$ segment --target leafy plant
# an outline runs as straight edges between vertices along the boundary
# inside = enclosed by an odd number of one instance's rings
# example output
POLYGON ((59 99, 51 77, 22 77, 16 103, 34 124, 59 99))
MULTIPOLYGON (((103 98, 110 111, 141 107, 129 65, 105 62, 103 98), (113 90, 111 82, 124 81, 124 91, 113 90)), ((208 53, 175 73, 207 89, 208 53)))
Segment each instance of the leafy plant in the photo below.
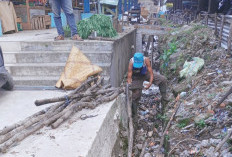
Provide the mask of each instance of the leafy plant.
POLYGON ((167 116, 165 115, 157 114, 157 119, 166 121, 167 120, 167 116))
POLYGON ((170 43, 169 45, 169 49, 168 50, 164 50, 164 52, 161 56, 160 58, 163 62, 162 67, 163 70, 167 70, 169 60, 171 55, 176 52, 176 50, 177 46, 175 42, 174 43, 170 43))
POLYGON ((205 121, 202 119, 197 122, 195 122, 196 127, 201 128, 199 129, 203 129, 206 125, 205 121))
POLYGON ((96 31, 98 36, 105 37, 112 37, 110 38, 117 36, 117 32, 116 31, 113 27, 112 22, 109 16, 108 16, 101 14, 96 14, 87 19, 81 20, 77 25, 79 35, 84 39, 88 38, 89 35, 94 31, 96 31))
POLYGON ((177 127, 182 128, 188 125, 190 121, 187 117, 186 119, 180 120, 177 125, 177 127))

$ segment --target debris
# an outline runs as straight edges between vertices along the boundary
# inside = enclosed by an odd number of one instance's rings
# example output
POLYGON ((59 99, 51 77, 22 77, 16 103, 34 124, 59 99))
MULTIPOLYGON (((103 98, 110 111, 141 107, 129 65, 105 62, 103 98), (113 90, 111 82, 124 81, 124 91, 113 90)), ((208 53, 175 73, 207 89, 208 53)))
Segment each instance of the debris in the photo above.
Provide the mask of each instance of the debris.
POLYGON ((218 144, 214 152, 216 152, 214 153, 218 152, 225 142, 229 139, 232 134, 232 129, 230 129, 227 134, 225 138, 218 144))
POLYGON ((184 69, 180 71, 180 76, 182 79, 182 77, 186 78, 196 75, 199 70, 204 66, 204 60, 198 57, 194 57, 193 59, 194 60, 190 62, 186 61, 185 62, 183 68, 184 69))

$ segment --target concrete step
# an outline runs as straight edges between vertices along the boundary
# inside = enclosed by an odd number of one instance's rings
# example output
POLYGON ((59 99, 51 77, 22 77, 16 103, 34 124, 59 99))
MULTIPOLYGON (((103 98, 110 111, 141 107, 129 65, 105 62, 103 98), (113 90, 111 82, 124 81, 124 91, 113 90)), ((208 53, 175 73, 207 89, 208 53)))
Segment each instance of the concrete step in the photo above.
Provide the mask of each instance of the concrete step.
POLYGON ((54 77, 46 76, 19 76, 21 77, 17 76, 15 76, 13 77, 14 83, 15 85, 20 86, 55 86, 56 82, 59 80, 59 76, 52 76, 54 77))
POLYGON ((89 50, 98 52, 103 51, 108 51, 112 52, 113 50, 113 46, 112 41, 99 41, 91 40, 79 41, 66 40, 62 41, 0 41, 0 44, 4 52, 15 51, 70 51, 73 45, 74 46, 78 47, 81 50, 89 50))
MULTIPOLYGON (((55 86, 57 81, 59 80, 60 76, 51 76, 53 77, 49 76, 15 76, 13 77, 14 83, 15 85, 20 87, 21 86, 25 87, 26 86, 55 86)), ((109 79, 111 79, 107 76, 104 76, 104 83, 109 83, 109 79)))
MULTIPOLYGON (((67 60, 70 53, 69 51, 19 51, 17 52, 4 52, 4 59, 6 64, 19 63, 65 63, 67 60)), ((111 53, 107 52, 98 53, 92 52, 85 52, 86 57, 94 64, 99 63, 111 63, 111 53)))
MULTIPOLYGON (((5 64, 6 68, 11 74, 13 77, 16 76, 52 76, 50 77, 56 76, 60 76, 64 69, 65 63, 19 63, 15 64, 5 64)), ((110 63, 97 63, 99 64, 95 64, 99 66, 103 69, 103 71, 102 75, 105 76, 110 74, 110 63)))
POLYGON ((23 51, 70 51, 73 45, 74 46, 75 46, 81 50, 89 50, 97 52, 104 51, 108 51, 112 52, 113 48, 113 44, 110 44, 114 42, 110 41, 98 41, 90 40, 86 40, 84 41, 58 41, 42 42, 44 41, 37 42, 39 41, 33 42, 21 42, 20 44, 22 52, 23 51), (90 48, 92 49, 89 49, 90 48))

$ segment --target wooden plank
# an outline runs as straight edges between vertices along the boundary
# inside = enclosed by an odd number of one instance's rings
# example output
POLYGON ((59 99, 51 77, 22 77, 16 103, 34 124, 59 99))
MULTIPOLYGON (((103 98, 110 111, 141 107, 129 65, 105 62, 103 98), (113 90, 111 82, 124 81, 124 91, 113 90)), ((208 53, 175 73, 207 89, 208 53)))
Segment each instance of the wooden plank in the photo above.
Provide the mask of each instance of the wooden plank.
POLYGON ((39 28, 38 18, 35 18, 36 23, 35 21, 36 26, 36 30, 40 29, 39 28))
POLYGON ((33 17, 31 20, 31 24, 30 22, 31 26, 32 31, 33 29, 33 17))
POLYGON ((222 39, 222 34, 224 26, 225 17, 226 16, 222 15, 221 26, 220 27, 219 40, 219 47, 221 45, 222 39))
POLYGON ((230 25, 230 30, 229 32, 228 43, 227 42, 228 50, 227 48, 229 54, 231 51, 231 45, 232 31, 232 22, 230 25))
POLYGON ((208 7, 208 13, 212 12, 211 11, 211 6, 212 0, 209 0, 208 7))
POLYGON ((43 21, 43 29, 46 29, 46 24, 45 17, 44 15, 42 19, 43 21))
POLYGON ((214 32, 216 36, 217 34, 217 13, 215 13, 215 32, 214 32))
POLYGON ((39 19, 40 29, 43 29, 42 18, 40 15, 39 19))

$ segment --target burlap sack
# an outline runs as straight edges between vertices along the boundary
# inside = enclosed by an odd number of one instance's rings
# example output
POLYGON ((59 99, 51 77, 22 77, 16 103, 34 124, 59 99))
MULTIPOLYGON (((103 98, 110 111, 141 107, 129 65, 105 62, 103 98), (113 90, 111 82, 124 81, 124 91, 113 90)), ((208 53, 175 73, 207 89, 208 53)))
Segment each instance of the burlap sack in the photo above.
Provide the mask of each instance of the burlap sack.
POLYGON ((95 65, 93 65, 90 61, 79 49, 74 46, 73 46, 70 54, 67 61, 63 72, 62 73, 60 78, 56 84, 56 87, 59 88, 70 89, 74 89, 80 86, 82 82, 84 82, 88 77, 96 74, 102 72, 102 70, 99 66, 95 65))
POLYGON ((16 21, 17 19, 14 7, 13 8, 13 4, 12 2, 4 1, 0 1, 0 18, 2 22, 1 21, 2 25, 2 32, 4 33, 9 31, 13 31, 18 32, 17 25, 17 21, 16 21))

